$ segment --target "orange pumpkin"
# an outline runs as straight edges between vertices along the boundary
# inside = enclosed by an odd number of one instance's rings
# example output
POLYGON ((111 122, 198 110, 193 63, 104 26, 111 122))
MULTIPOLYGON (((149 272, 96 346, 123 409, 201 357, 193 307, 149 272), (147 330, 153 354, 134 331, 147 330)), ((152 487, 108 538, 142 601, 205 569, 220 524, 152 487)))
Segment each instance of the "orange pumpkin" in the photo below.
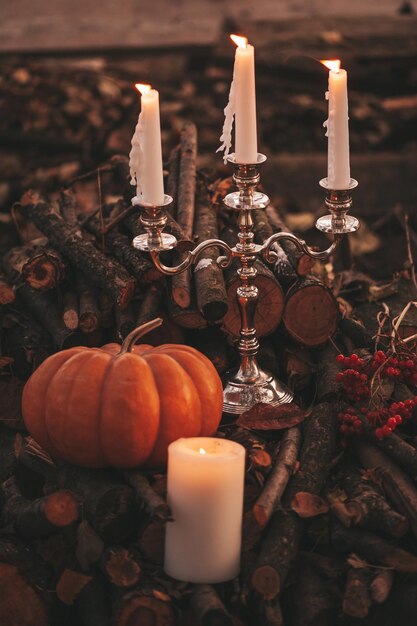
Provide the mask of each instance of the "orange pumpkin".
POLYGON ((27 428, 36 441, 53 456, 59 457, 75 464, 93 467, 133 467, 141 465, 155 467, 166 463, 167 445, 180 437, 205 436, 213 434, 220 422, 222 410, 222 384, 213 364, 202 354, 193 348, 183 345, 167 344, 154 348, 148 345, 133 346, 142 335, 162 324, 162 320, 156 319, 134 330, 121 345, 109 344, 100 348, 76 347, 56 353, 45 360, 33 374, 24 387, 22 411, 27 428))

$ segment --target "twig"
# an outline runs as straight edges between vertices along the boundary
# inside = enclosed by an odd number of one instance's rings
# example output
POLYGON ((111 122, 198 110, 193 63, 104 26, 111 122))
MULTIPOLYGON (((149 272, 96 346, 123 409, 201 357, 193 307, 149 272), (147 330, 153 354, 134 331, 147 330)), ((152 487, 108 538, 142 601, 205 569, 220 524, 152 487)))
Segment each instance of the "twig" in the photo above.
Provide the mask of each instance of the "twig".
POLYGON ((411 240, 410 233, 409 218, 408 213, 404 210, 403 216, 404 218, 407 249, 408 260, 410 265, 411 278, 416 289, 417 289, 417 283, 416 278, 415 265, 411 247, 411 240))
POLYGON ((104 228, 104 221, 102 201, 102 193, 100 173, 100 168, 97 168, 97 181, 98 193, 99 211, 99 215, 101 228, 102 232, 101 237, 101 249, 104 254, 105 248, 105 242, 103 230, 104 228))

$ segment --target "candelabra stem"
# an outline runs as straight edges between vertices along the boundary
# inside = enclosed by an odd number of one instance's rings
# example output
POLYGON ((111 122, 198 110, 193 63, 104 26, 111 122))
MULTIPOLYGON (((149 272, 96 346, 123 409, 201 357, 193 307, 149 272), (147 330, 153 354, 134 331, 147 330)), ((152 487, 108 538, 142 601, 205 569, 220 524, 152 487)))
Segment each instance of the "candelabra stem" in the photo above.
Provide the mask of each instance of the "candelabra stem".
POLYGON ((259 347, 259 343, 254 321, 259 291, 255 284, 257 271, 254 265, 256 258, 256 247, 253 242, 254 235, 251 209, 244 208, 239 215, 239 242, 236 247, 240 255, 241 266, 237 271, 240 280, 240 284, 237 290, 237 296, 241 318, 240 337, 238 347, 241 358, 241 365, 238 375, 241 380, 251 383, 259 377, 259 370, 256 359, 259 347))
MULTIPOLYGON (((240 282, 237 292, 237 298, 241 319, 241 326, 238 347, 241 361, 239 369, 226 384, 223 396, 223 408, 228 413, 239 414, 258 403, 278 404, 292 401, 292 393, 270 373, 259 367, 257 360, 259 345, 255 323, 255 314, 258 301, 258 289, 255 283, 257 274, 255 262, 262 247, 254 243, 254 228, 252 211, 267 206, 270 201, 266 195, 254 191, 259 181, 258 165, 236 164, 236 172, 233 177, 239 192, 230 193, 224 201, 228 207, 239 211, 239 225, 238 242, 233 250, 233 255, 239 259, 241 265, 237 271, 240 282)), ((263 155, 258 155, 258 164, 264 161, 263 155)))

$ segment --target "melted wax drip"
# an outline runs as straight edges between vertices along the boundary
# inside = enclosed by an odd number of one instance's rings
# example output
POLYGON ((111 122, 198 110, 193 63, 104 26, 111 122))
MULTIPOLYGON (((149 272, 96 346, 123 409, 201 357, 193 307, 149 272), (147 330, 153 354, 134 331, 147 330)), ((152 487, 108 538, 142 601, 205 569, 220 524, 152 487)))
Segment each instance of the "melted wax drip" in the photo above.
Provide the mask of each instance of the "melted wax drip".
POLYGON ((144 128, 143 111, 141 111, 138 120, 133 137, 131 142, 132 146, 129 156, 130 175, 131 177, 130 184, 137 187, 137 195, 139 198, 142 194, 142 186, 141 182, 143 166, 143 156, 142 143, 144 128))
POLYGON ((227 105, 224 110, 225 118, 221 136, 220 137, 221 144, 216 152, 224 152, 223 157, 225 164, 231 148, 232 140, 232 130, 235 114, 235 76, 233 76, 229 94, 229 100, 227 105))

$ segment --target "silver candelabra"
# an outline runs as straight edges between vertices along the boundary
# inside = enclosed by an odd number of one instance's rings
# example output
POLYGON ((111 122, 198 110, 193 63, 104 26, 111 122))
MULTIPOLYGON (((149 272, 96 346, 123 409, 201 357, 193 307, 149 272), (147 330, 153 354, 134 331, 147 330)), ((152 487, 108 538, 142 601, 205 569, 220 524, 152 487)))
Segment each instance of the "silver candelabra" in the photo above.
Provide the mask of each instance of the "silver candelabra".
MULTIPOLYGON (((241 318, 240 338, 237 344, 241 359, 239 370, 231 375, 225 386, 223 394, 223 407, 225 412, 238 415, 257 403, 268 403, 273 405, 290 402, 293 398, 292 392, 270 372, 259 367, 257 360, 259 345, 254 319, 258 298, 255 261, 261 257, 268 263, 274 262, 278 256, 273 246, 285 240, 291 241, 303 253, 315 259, 325 260, 335 251, 343 235, 358 230, 359 220, 347 214, 353 202, 349 192, 359 184, 352 178, 346 190, 334 190, 329 187, 327 179, 322 179, 319 184, 328 192, 324 203, 331 213, 318 219, 315 226, 320 230, 333 235, 333 243, 324 251, 313 251, 305 241, 289 233, 280 232, 271 236, 261 245, 254 244, 254 227, 252 211, 265 208, 270 204, 268 196, 256 190, 260 180, 259 165, 265 162, 267 157, 259 153, 255 164, 237 163, 234 154, 228 156, 228 160, 235 168, 233 178, 238 190, 227 195, 223 201, 229 209, 238 211, 239 234, 237 244, 232 248, 220 239, 212 239, 202 242, 186 254, 184 259, 179 265, 171 267, 162 263, 160 259, 161 252, 174 248, 177 242, 174 236, 163 232, 167 220, 166 207, 173 199, 165 194, 163 206, 142 205, 141 221, 146 232, 132 240, 135 248, 149 253, 155 266, 163 273, 171 276, 184 271, 196 262, 202 252, 212 247, 220 248, 224 254, 218 257, 217 264, 223 268, 228 267, 234 258, 239 258, 240 266, 237 270, 240 282, 237 292, 237 296, 241 318)), ((133 203, 140 204, 135 198, 133 203)))

